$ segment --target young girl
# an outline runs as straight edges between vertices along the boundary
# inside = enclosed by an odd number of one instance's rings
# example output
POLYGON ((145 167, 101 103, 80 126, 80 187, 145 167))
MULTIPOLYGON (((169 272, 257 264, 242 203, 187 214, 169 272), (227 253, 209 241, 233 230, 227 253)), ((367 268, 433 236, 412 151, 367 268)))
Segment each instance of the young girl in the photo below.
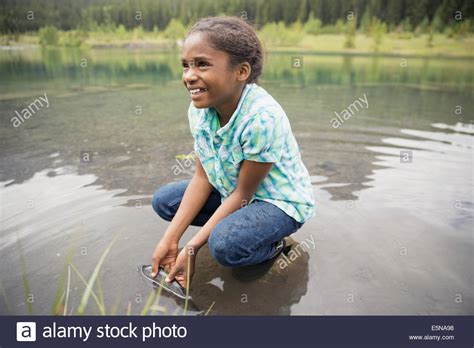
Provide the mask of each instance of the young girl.
POLYGON ((192 179, 168 184, 160 188, 153 196, 152 205, 157 214, 166 220, 171 221, 153 254, 152 276, 156 276, 159 265, 169 272, 166 282, 176 279, 184 288, 194 272, 195 257, 200 248, 207 242, 211 255, 222 265, 235 268, 263 263, 275 259, 284 247, 283 238, 297 231, 313 214, 314 203, 313 191, 308 172, 303 163, 287 117, 280 105, 262 88, 255 84, 262 71, 263 57, 262 46, 253 28, 243 20, 231 17, 201 19, 191 28, 184 42, 182 52, 183 84, 189 91, 192 100, 188 112, 189 123, 194 142, 196 166, 192 179), (178 254, 179 240, 189 225, 203 226, 178 254))

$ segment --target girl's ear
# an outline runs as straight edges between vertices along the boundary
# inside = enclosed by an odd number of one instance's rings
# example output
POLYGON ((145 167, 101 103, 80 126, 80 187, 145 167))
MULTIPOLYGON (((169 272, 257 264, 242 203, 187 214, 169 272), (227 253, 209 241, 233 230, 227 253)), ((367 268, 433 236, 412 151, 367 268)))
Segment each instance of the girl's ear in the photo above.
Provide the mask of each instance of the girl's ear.
POLYGON ((245 63, 240 63, 237 72, 237 80, 240 81, 246 81, 249 77, 251 73, 251 67, 249 63, 247 62, 243 62, 245 63))

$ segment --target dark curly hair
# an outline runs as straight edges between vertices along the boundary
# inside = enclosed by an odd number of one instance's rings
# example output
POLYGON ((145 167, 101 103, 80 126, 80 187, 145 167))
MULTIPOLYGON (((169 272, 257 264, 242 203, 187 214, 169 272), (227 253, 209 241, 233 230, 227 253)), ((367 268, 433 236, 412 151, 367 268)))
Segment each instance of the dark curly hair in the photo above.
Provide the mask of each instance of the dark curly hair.
POLYGON ((209 17, 200 19, 196 22, 187 34, 186 38, 195 33, 204 33, 209 41, 209 45, 215 49, 223 51, 230 55, 230 62, 232 66, 245 62, 249 63, 251 67, 251 73, 246 82, 251 83, 257 82, 263 68, 263 50, 261 42, 254 28, 247 22, 237 17, 209 17))

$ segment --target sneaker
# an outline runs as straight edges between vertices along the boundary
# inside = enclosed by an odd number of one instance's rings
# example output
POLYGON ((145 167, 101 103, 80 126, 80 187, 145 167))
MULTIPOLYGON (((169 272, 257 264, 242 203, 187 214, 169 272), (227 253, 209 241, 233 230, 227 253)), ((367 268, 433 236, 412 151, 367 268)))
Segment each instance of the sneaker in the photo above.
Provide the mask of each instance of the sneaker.
POLYGON ((280 255, 280 254, 285 248, 286 247, 286 243, 284 239, 281 240, 277 242, 276 243, 274 251, 270 257, 269 256, 269 260, 275 258, 280 255))

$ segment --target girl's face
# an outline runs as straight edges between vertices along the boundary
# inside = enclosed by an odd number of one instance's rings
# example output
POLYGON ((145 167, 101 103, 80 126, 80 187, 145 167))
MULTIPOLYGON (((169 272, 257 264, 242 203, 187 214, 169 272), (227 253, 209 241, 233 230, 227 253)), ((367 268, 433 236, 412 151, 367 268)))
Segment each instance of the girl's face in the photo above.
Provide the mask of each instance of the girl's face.
POLYGON ((189 91, 193 103, 196 108, 206 108, 213 107, 217 109, 218 113, 222 116, 228 113, 232 114, 232 104, 235 109, 248 74, 242 74, 242 66, 231 67, 230 60, 230 56, 225 52, 210 47, 206 39, 205 34, 199 33, 191 34, 185 41, 182 50, 182 59, 183 73, 182 80, 185 86, 189 91))

